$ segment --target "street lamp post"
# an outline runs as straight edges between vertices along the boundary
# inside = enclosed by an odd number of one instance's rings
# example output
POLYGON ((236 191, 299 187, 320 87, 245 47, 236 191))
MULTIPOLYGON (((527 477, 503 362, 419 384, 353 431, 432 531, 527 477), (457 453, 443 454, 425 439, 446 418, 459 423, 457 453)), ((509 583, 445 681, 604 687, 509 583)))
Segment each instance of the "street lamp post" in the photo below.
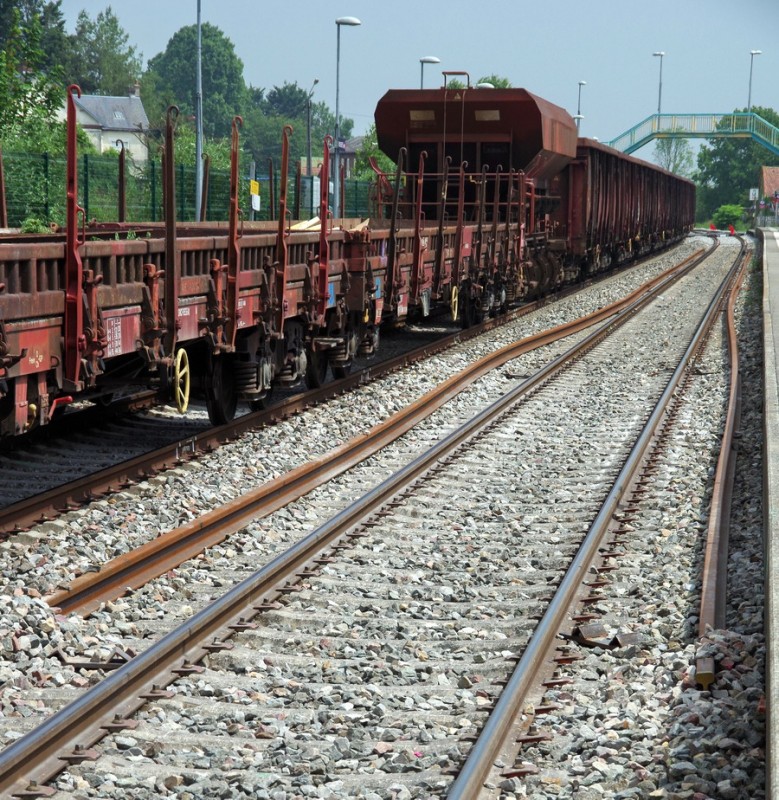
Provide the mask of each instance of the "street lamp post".
POLYGON ((201 0, 197 0, 197 43, 196 66, 196 139, 195 212, 195 221, 200 221, 201 215, 201 199, 203 180, 202 141, 203 137, 202 102, 202 52, 201 29, 201 0))
POLYGON ((339 104, 340 60, 340 30, 342 25, 353 26, 357 26, 361 25, 360 20, 355 17, 340 17, 336 19, 337 35, 336 91, 335 126, 334 156, 333 160, 334 168, 334 174, 333 211, 334 217, 337 217, 340 211, 340 165, 339 161, 340 149, 340 127, 339 104))
POLYGON ((751 113, 751 102, 752 84, 753 68, 754 56, 757 55, 762 54, 762 50, 750 50, 750 64, 749 87, 748 102, 747 113, 751 113))
POLYGON ((664 51, 653 52, 653 56, 660 58, 659 82, 658 101, 658 110, 657 112, 659 116, 661 113, 662 87, 662 78, 663 58, 666 52, 664 51))
POLYGON ((314 79, 313 83, 307 97, 307 150, 306 175, 308 180, 308 184, 311 192, 311 197, 309 209, 309 213, 313 215, 313 206, 314 202, 313 189, 314 187, 312 175, 312 156, 311 133, 311 102, 315 87, 318 83, 318 79, 314 79))
POLYGON ((311 102, 315 86, 319 83, 318 79, 314 79, 312 86, 307 96, 307 171, 306 173, 309 178, 312 173, 312 157, 311 134, 311 102))
POLYGON ((578 96, 576 121, 577 127, 577 134, 580 127, 580 123, 583 118, 581 114, 581 97, 582 87, 586 85, 586 81, 580 80, 578 83, 578 96))
POLYGON ((420 89, 424 89, 424 64, 436 64, 440 63, 440 58, 433 56, 426 56, 419 59, 420 63, 420 89))

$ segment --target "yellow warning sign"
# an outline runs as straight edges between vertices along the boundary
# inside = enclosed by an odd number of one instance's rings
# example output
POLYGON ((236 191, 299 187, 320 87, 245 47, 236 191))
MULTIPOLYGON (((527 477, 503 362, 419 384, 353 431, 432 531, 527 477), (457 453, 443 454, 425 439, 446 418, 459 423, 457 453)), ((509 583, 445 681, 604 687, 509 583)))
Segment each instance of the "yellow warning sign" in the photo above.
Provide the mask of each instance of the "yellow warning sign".
POLYGON ((250 180, 250 195, 260 195, 260 183, 255 180, 250 180))

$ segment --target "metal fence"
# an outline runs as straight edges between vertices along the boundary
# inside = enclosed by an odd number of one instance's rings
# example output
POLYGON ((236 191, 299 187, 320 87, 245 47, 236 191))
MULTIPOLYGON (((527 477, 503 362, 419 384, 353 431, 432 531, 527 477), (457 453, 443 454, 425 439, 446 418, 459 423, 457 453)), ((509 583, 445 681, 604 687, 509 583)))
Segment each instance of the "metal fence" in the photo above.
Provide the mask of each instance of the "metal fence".
POLYGON ((756 216, 755 221, 756 227, 779 227, 779 204, 771 210, 762 211, 756 216))
MULTIPOLYGON (((25 221, 36 220, 43 224, 64 224, 66 199, 66 158, 62 156, 5 152, 3 157, 8 225, 19 228, 25 221)), ((119 160, 117 156, 85 154, 79 157, 78 170, 79 204, 84 208, 86 219, 109 223, 119 219, 119 160)), ((160 162, 154 161, 136 163, 127 158, 125 171, 126 222, 154 222, 163 220, 163 177, 160 162)), ((280 174, 255 176, 260 185, 260 209, 252 214, 249 177, 242 181, 240 203, 245 219, 269 220, 275 218, 279 205, 280 174)), ((303 176, 297 181, 290 175, 287 205, 291 211, 299 209, 300 217, 310 218, 319 212, 319 178, 303 176)), ((230 199, 230 176, 228 171, 210 170, 206 203, 206 219, 214 221, 228 220, 230 199)), ((179 164, 176 169, 177 220, 195 221, 195 168, 179 164)), ((348 180, 343 198, 345 217, 365 217, 371 214, 371 182, 348 180)))

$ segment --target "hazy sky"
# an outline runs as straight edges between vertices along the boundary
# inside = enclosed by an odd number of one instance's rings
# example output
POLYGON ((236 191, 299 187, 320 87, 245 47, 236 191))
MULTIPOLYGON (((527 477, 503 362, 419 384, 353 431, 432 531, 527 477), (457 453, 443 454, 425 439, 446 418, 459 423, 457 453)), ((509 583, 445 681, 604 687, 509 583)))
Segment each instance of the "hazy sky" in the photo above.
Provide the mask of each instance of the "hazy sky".
MULTIPOLYGON (((341 29, 340 115, 353 118, 357 135, 372 123, 376 103, 389 88, 419 88, 421 56, 436 55, 442 63, 425 65, 425 87, 441 86, 441 70, 465 70, 474 82, 484 75, 496 74, 576 114, 579 80, 587 81, 581 92, 581 134, 609 141, 657 110, 660 61, 652 52, 666 51, 662 63, 662 113, 720 113, 747 106, 751 50, 763 50, 753 58, 752 104, 779 109, 779 0, 551 0, 547 2, 515 0, 391 0, 337 0, 336 4, 310 0, 201 0, 201 19, 218 26, 233 43, 248 84, 268 89, 293 81, 307 90, 318 77, 314 98, 335 108, 337 16, 357 16, 363 24, 341 29)), ((72 34, 80 9, 92 18, 110 5, 145 62, 163 50, 177 29, 196 22, 197 0, 62 0, 67 30, 72 34)))

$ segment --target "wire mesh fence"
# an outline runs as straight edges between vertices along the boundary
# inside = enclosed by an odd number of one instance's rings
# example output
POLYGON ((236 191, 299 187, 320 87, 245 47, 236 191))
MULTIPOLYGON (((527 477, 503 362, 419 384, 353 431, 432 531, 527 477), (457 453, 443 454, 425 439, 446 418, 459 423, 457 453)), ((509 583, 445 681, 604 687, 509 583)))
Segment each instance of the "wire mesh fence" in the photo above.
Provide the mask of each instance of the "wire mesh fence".
MULTIPOLYGON (((19 227, 32 221, 44 225, 52 224, 65 225, 67 166, 65 156, 7 152, 2 154, 5 180, 6 205, 9 227, 19 227)), ((120 161, 117 155, 84 154, 78 159, 78 201, 88 221, 113 222, 120 219, 120 161)), ((163 172, 159 161, 136 162, 128 158, 125 163, 125 184, 126 222, 155 222, 164 220, 163 172)), ((259 184, 259 208, 252 213, 249 176, 242 178, 239 201, 245 219, 275 220, 279 207, 280 174, 267 172, 254 177, 259 184)), ((205 219, 215 221, 227 220, 230 206, 230 175, 228 171, 210 169, 208 176, 205 203, 205 219)), ((287 208, 303 218, 313 217, 319 210, 319 177, 300 176, 297 180, 290 175, 287 208)), ((195 167, 177 163, 175 170, 176 216, 179 221, 194 221, 196 217, 195 189, 196 175, 195 167)), ((371 181, 346 180, 343 200, 345 217, 365 217, 371 214, 371 181)))

